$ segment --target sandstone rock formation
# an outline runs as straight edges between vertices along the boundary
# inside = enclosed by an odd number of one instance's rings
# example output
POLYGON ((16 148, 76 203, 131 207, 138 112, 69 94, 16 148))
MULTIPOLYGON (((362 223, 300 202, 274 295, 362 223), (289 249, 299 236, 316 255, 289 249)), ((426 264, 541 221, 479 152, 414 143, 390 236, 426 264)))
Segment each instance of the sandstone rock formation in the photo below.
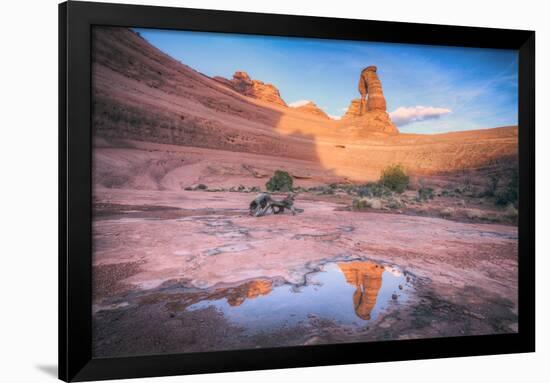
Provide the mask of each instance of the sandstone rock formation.
POLYGON ((259 80, 253 80, 245 71, 238 71, 234 73, 233 78, 229 80, 223 77, 219 76, 214 77, 215 80, 246 96, 254 98, 279 105, 286 106, 285 102, 281 97, 278 89, 274 85, 265 83, 259 80))
POLYGON ((382 86, 377 74, 377 66, 369 66, 361 72, 358 87, 361 97, 361 114, 375 110, 386 111, 386 101, 383 94, 382 86), (365 98, 368 94, 368 99, 365 98))
POLYGON ((353 303, 355 312, 361 319, 370 320, 370 314, 376 303, 377 297, 382 284, 382 275, 385 268, 372 262, 351 262, 349 263, 339 263, 338 265, 346 279, 347 283, 357 288, 353 295, 353 303))
POLYGON ((369 66, 361 72, 359 80, 358 88, 361 98, 352 100, 349 107, 342 120, 347 121, 352 120, 353 124, 359 127, 365 132, 374 132, 386 134, 397 134, 398 130, 392 122, 386 110, 386 101, 382 89, 382 84, 378 77, 376 66, 369 66))
POLYGON ((296 110, 302 111, 302 112, 321 117, 326 119, 330 119, 330 117, 320 108, 319 108, 314 102, 310 101, 307 103, 293 108, 296 110))
POLYGON ((350 103, 350 104, 346 112, 342 117, 342 120, 344 120, 361 116, 361 99, 353 99, 350 103))

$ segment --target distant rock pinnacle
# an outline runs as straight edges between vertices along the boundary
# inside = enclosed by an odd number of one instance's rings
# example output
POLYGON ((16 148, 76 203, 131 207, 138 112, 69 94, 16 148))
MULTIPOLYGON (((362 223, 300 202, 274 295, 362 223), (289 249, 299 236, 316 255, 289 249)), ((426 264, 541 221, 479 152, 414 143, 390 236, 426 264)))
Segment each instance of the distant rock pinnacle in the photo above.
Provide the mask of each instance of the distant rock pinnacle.
POLYGON ((367 111, 377 110, 386 111, 386 101, 383 94, 381 83, 376 72, 377 70, 376 66, 369 66, 362 70, 359 81, 358 88, 361 95, 361 110, 362 114, 367 111), (365 98, 368 94, 368 99, 365 98))
POLYGON ((361 98, 352 100, 342 120, 351 122, 355 125, 359 126, 364 132, 376 132, 388 134, 397 134, 398 130, 391 120, 386 110, 386 101, 384 96, 380 79, 378 78, 376 66, 369 66, 362 70, 359 79, 358 88, 361 98))

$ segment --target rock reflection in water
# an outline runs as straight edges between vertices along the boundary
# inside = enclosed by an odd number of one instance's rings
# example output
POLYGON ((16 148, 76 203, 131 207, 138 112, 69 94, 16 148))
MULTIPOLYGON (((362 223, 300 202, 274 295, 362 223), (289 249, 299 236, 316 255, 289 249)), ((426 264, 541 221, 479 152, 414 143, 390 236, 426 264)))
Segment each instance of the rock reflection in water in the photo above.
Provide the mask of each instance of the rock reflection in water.
POLYGON ((315 318, 323 318, 340 324, 360 326, 375 319, 381 313, 398 308, 399 304, 407 301, 408 286, 402 273, 395 269, 388 268, 369 261, 345 262, 323 264, 321 271, 309 274, 305 285, 297 286, 265 279, 249 281, 235 287, 219 288, 209 292, 204 291, 191 299, 187 299, 185 304, 178 307, 191 311, 213 307, 220 311, 230 321, 249 331, 269 331, 270 329, 311 322, 315 318), (391 299, 394 293, 399 296, 398 302, 391 299))
POLYGON ((359 318, 366 320, 371 320, 371 312, 376 303, 379 292, 382 285, 382 275, 384 271, 383 267, 373 262, 350 262, 346 263, 337 263, 345 277, 347 282, 357 288, 353 294, 353 303, 355 312, 359 318))
POLYGON ((235 288, 228 289, 226 298, 229 305, 233 307, 239 306, 247 299, 252 299, 260 296, 269 294, 272 290, 272 282, 267 280, 253 280, 245 283, 235 288))

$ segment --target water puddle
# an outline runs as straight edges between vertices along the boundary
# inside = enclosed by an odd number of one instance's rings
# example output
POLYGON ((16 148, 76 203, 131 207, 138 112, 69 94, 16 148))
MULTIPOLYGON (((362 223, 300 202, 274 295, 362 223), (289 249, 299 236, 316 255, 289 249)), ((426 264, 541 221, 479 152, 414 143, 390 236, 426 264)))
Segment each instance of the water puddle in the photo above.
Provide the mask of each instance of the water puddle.
POLYGON ((191 311, 213 307, 222 312, 228 320, 249 331, 262 331, 306 322, 316 319, 329 319, 342 325, 363 326, 374 320, 382 313, 396 309, 408 300, 409 293, 412 289, 411 279, 396 268, 386 267, 373 262, 355 261, 328 263, 322 266, 320 271, 308 274, 305 285, 299 286, 287 284, 278 284, 272 280, 264 279, 253 280, 232 288, 218 289, 198 300, 191 300, 190 304, 179 307, 191 311))

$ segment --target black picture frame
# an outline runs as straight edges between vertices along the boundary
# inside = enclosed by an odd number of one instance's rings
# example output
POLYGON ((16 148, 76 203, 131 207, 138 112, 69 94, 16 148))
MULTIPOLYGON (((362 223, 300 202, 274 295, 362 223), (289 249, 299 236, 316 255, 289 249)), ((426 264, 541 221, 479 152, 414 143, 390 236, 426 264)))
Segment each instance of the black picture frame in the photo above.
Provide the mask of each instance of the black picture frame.
POLYGON ((535 31, 529 31, 313 17, 146 6, 69 1, 59 5, 59 378, 66 381, 78 381, 204 373, 405 360, 530 352, 535 350, 535 61, 535 31), (519 221, 519 331, 513 334, 389 341, 370 343, 341 344, 200 353, 107 358, 92 358, 91 275, 91 157, 91 29, 93 25, 135 27, 320 38, 490 48, 516 49, 519 53, 519 174, 520 178, 519 221))

